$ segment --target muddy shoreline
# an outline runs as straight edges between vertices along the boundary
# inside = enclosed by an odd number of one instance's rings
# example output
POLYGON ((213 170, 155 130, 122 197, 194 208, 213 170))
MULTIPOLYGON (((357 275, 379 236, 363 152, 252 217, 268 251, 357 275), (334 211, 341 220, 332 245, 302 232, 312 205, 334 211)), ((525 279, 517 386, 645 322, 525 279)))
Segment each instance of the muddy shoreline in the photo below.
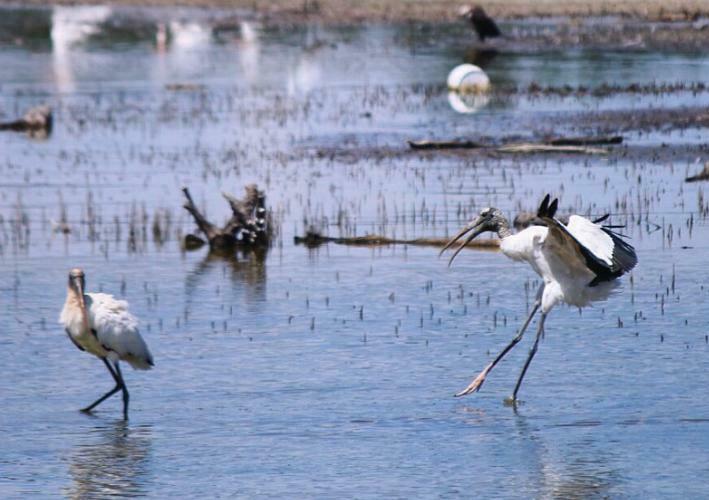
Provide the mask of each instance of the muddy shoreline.
MULTIPOLYGON (((248 15, 257 17, 264 21, 279 23, 318 22, 333 25, 367 22, 392 22, 415 21, 434 22, 459 20, 459 9, 470 2, 447 0, 417 1, 373 0, 354 1, 348 0, 275 0, 271 1, 245 0, 113 0, 104 4, 117 7, 153 7, 162 8, 187 7, 208 10, 220 10, 222 15, 248 15)), ((627 0, 621 3, 604 0, 579 1, 543 0, 533 2, 524 2, 516 0, 488 0, 483 4, 490 15, 502 20, 535 17, 565 16, 580 22, 589 17, 614 16, 652 22, 695 22, 709 16, 709 2, 701 0, 676 0, 670 1, 646 0, 627 0)), ((0 0, 0 6, 11 7, 33 7, 59 5, 97 5, 95 0, 26 0, 22 2, 15 0, 0 0)))
MULTIPOLYGON (((594 0, 590 3, 545 1, 526 4, 492 0, 484 5, 499 22, 504 36, 482 44, 459 14, 463 2, 444 1, 424 2, 406 2, 366 0, 362 2, 347 2, 343 0, 278 0, 274 2, 209 0, 120 0, 107 3, 115 15, 107 23, 107 27, 120 31, 125 20, 142 25, 142 32, 151 33, 158 24, 176 21, 194 21, 209 27, 214 35, 227 38, 239 33, 244 21, 274 28, 313 25, 330 28, 371 24, 408 24, 412 32, 426 36, 433 26, 448 26, 459 35, 459 43, 470 47, 468 57, 475 64, 482 65, 492 51, 523 52, 556 49, 583 48, 606 50, 659 50, 689 52, 702 52, 709 44, 709 2, 683 0, 665 5, 658 2, 637 2, 609 3, 594 0)), ((14 0, 0 0, 0 8, 26 13, 20 23, 28 23, 41 32, 53 6, 80 5, 92 6, 95 1, 29 0, 21 4, 14 0), (45 10, 42 16, 34 15, 45 10)), ((17 21, 7 25, 9 30, 15 29, 17 21)))

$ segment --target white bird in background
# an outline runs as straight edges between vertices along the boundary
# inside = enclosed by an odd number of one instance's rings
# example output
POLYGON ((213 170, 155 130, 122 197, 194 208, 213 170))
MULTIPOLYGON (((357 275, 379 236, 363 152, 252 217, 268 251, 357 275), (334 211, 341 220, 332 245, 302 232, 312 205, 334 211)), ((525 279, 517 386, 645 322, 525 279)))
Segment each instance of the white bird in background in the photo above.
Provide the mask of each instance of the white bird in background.
POLYGON ((84 49, 80 46, 92 36, 100 33, 103 25, 112 15, 112 7, 104 6, 67 6, 55 5, 52 9, 51 27, 50 36, 52 44, 52 60, 55 83, 60 92, 73 92, 75 88, 76 73, 80 71, 82 66, 78 61, 84 61, 83 57, 76 55, 84 49))
POLYGON ((168 31, 173 49, 182 50, 200 50, 204 48, 210 43, 212 36, 212 28, 206 25, 201 24, 197 22, 170 21, 168 31))
POLYGON ((259 40, 259 27, 248 21, 241 21, 239 25, 240 27, 240 37, 237 42, 239 63, 246 81, 250 84, 254 84, 258 82, 259 77, 262 76, 259 70, 261 53, 261 44, 259 40))
POLYGON ((158 22, 155 36, 155 40, 156 48, 157 52, 162 54, 166 52, 168 44, 168 32, 167 27, 164 22, 158 22))
POLYGON ((516 234, 512 234, 509 222, 497 208, 484 208, 478 217, 464 228, 443 248, 442 253, 469 232, 473 231, 451 257, 449 265, 462 249, 479 234, 487 231, 496 232, 501 239, 500 248, 503 254, 513 260, 527 262, 542 279, 532 310, 516 336, 494 360, 486 366, 470 384, 455 396, 463 396, 479 390, 491 370, 522 338, 524 333, 537 311, 542 308, 535 341, 522 370, 510 399, 513 403, 517 401, 517 394, 529 365, 536 352, 540 338, 544 331, 544 323, 547 315, 556 304, 563 303, 579 307, 584 307, 595 301, 605 300, 618 285, 618 278, 635 267, 637 258, 634 248, 623 240, 620 235, 611 230, 612 226, 599 225, 608 215, 594 221, 575 215, 569 217, 568 224, 564 224, 554 217, 559 203, 556 198, 552 203, 548 194, 541 204, 537 213, 540 225, 531 226, 516 234))
POLYGON ((120 390, 123 395, 123 407, 124 419, 128 419, 128 409, 129 395, 119 365, 119 360, 129 363, 134 369, 147 370, 154 365, 152 356, 137 327, 138 321, 128 310, 128 302, 115 299, 112 295, 101 293, 84 293, 85 277, 83 270, 77 268, 70 270, 66 301, 60 315, 59 322, 63 324, 70 339, 79 349, 99 357, 103 361, 116 383, 113 389, 82 410, 87 413, 102 402, 120 390))

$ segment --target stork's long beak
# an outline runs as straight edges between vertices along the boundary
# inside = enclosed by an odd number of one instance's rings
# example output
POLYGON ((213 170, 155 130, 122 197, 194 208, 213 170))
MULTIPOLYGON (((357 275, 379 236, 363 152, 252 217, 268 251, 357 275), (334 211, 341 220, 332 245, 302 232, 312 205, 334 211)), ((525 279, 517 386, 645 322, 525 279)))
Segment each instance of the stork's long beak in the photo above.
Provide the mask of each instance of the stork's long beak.
POLYGON ((450 266, 456 257, 464 247, 480 234, 487 230, 484 224, 487 220, 485 218, 479 216, 476 220, 468 224, 445 245, 439 254, 439 256, 448 249, 469 232, 473 231, 456 250, 451 257, 448 264, 450 266))
POLYGON ((77 293, 79 300, 82 309, 85 309, 84 294, 83 286, 80 278, 72 278, 73 283, 77 293))
POLYGON ((76 290, 78 297, 79 303, 81 310, 85 328, 89 330, 89 324, 85 301, 84 296, 84 291, 83 286, 82 279, 77 277, 78 278, 73 278, 73 284, 76 290))

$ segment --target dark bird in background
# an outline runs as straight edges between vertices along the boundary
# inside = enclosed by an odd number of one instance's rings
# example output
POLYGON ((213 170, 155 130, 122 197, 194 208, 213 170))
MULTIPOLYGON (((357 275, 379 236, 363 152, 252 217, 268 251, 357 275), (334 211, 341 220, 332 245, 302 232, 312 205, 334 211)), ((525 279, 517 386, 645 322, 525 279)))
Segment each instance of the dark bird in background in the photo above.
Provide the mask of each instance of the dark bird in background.
POLYGON ((463 17, 469 20, 478 37, 481 42, 485 42, 485 38, 492 38, 501 36, 501 32, 493 19, 488 16, 482 7, 478 6, 467 8, 461 13, 463 17))

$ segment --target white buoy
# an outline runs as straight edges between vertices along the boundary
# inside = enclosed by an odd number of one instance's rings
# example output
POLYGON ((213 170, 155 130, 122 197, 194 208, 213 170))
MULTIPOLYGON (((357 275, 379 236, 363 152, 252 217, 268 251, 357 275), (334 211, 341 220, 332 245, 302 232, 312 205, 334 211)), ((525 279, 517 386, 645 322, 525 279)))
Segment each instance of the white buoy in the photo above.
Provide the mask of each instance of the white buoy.
POLYGON ((484 92, 489 89, 490 83, 489 78, 482 69, 477 66, 470 64, 461 64, 453 69, 448 75, 447 84, 449 89, 457 92, 466 93, 477 93, 484 92))

